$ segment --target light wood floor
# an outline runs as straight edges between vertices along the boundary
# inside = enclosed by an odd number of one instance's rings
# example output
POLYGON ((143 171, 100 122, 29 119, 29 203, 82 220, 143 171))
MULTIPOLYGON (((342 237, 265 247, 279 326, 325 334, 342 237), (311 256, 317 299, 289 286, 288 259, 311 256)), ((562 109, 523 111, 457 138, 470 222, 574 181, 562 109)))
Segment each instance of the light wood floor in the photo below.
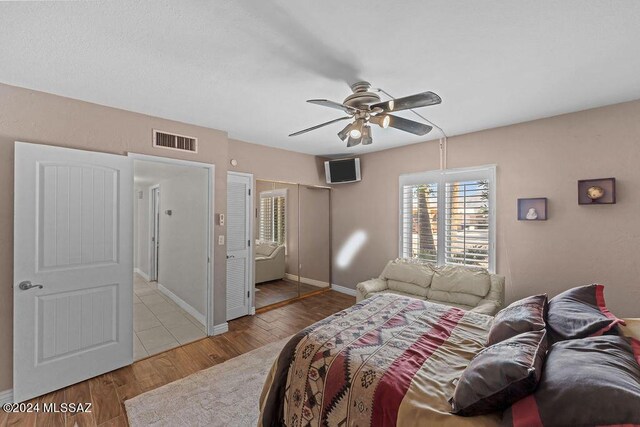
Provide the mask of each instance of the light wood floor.
MULTIPOLYGON (((262 308, 270 305, 298 297, 298 283, 284 279, 260 283, 256 285, 255 300, 255 305, 256 309, 262 308)), ((303 283, 300 283, 300 297, 308 293, 316 292, 325 288, 319 287, 303 283)))
POLYGON ((186 376, 295 333, 315 322, 354 304, 355 298, 333 291, 328 291, 255 316, 248 316, 229 322, 229 333, 211 337, 138 361, 131 365, 46 395, 34 400, 41 402, 93 402, 92 413, 72 415, 58 414, 7 414, 0 410, 0 427, 11 426, 128 426, 123 402, 135 396, 186 376))

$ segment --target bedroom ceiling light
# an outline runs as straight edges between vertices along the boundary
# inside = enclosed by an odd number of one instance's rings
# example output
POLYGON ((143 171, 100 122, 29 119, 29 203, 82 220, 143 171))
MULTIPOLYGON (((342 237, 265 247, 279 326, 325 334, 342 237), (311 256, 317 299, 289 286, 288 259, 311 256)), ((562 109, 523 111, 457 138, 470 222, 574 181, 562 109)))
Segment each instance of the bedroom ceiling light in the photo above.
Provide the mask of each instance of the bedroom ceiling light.
POLYGON ((389 116, 385 114, 380 114, 382 115, 371 116, 369 120, 370 122, 379 126, 384 129, 388 127, 390 123, 390 118, 389 116))
POLYGON ((364 119, 357 119, 353 124, 349 133, 350 137, 353 138, 359 138, 362 136, 364 123, 364 119))
POLYGON ((370 83, 363 81, 354 83, 351 87, 353 93, 346 97, 342 103, 324 99, 311 99, 306 102, 326 107, 340 110, 347 115, 293 133, 288 136, 297 136, 343 120, 353 120, 353 122, 337 134, 343 142, 349 135, 348 148, 359 144, 370 145, 372 141, 370 133, 367 138, 362 140, 364 127, 370 123, 376 124, 382 128, 390 127, 419 136, 424 136, 432 130, 432 126, 397 116, 388 113, 392 112, 406 110, 412 111, 416 108, 440 104, 442 100, 437 94, 428 91, 400 98, 382 101, 376 91, 382 92, 381 89, 371 89, 370 83))
POLYGON ((343 141, 345 141, 349 135, 352 125, 352 123, 348 123, 338 134, 339 138, 343 141))
POLYGON ((351 147, 359 145, 362 141, 362 138, 354 138, 350 136, 348 139, 347 143, 347 147, 351 147))
POLYGON ((372 144, 371 129, 369 125, 365 125, 363 128, 362 136, 361 140, 363 145, 368 145, 372 144))

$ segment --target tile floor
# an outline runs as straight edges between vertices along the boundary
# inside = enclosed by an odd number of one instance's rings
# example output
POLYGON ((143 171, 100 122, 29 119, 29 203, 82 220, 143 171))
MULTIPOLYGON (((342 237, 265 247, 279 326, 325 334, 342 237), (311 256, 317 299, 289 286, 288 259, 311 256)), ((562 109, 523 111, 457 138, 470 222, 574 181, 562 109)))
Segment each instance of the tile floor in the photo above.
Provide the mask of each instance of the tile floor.
POLYGON ((199 339, 206 337, 205 326, 173 302, 170 298, 159 291, 156 283, 147 281, 135 273, 134 278, 134 308, 133 312, 134 334, 134 360, 138 360, 199 339))

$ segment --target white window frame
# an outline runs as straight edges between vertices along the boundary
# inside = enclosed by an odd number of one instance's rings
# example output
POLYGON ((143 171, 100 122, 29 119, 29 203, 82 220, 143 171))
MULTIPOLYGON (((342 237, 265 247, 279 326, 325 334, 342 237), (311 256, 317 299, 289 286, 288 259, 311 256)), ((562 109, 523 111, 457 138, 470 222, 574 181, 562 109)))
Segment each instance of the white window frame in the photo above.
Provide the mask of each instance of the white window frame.
POLYGON ((404 225, 403 186, 434 183, 438 186, 437 198, 438 202, 437 241, 437 265, 445 265, 445 233, 446 221, 445 217, 446 201, 446 182, 458 181, 485 180, 489 181, 489 238, 488 269, 491 273, 495 273, 496 261, 496 164, 473 167, 430 171, 399 175, 399 222, 398 251, 400 259, 404 256, 403 251, 404 225))

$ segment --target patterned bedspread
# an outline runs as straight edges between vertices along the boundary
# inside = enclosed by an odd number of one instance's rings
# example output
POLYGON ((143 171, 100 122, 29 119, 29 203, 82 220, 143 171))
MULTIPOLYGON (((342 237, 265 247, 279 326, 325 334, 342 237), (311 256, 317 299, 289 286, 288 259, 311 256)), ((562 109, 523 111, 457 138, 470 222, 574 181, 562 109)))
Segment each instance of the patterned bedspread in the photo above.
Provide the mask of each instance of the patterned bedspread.
POLYGON ((492 317, 465 311, 460 309, 396 295, 385 294, 370 298, 311 326, 292 337, 275 362, 265 384, 260 401, 260 426, 358 426, 499 425, 500 419, 498 415, 465 418, 451 415, 448 401, 455 388, 455 383, 473 356, 482 348, 491 325, 492 317))

